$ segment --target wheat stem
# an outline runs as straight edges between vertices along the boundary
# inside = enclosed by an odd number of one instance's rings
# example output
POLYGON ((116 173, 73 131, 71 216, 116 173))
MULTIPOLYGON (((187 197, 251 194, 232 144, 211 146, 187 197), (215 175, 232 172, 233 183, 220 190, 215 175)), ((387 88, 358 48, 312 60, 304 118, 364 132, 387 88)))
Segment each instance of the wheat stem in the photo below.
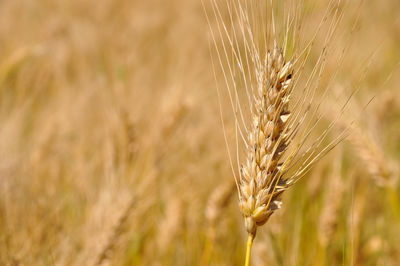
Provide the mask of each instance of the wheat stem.
POLYGON ((251 249, 252 247, 253 242, 255 235, 254 233, 249 233, 248 236, 247 244, 246 257, 245 262, 245 266, 250 266, 251 249))

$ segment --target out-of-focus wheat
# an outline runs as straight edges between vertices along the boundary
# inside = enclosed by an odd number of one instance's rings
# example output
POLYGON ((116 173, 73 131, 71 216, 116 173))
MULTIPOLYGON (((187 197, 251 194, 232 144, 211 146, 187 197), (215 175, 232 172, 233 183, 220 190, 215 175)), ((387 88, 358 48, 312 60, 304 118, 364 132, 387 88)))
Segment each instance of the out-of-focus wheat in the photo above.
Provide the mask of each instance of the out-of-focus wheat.
POLYGON ((213 191, 209 199, 205 210, 205 214, 209 224, 210 228, 215 228, 216 224, 222 213, 228 204, 231 198, 234 193, 235 186, 234 182, 229 181, 221 184, 213 191))
MULTIPOLYGON (((337 222, 339 214, 340 207, 342 202, 342 198, 344 191, 344 182, 341 171, 342 171, 342 153, 338 153, 336 157, 332 173, 327 184, 327 193, 325 198, 323 207, 322 212, 320 217, 318 235, 319 241, 324 250, 325 250, 330 242, 333 235, 337 226, 337 222)), ((324 258, 324 252, 322 256, 324 258)))
POLYGON ((203 255, 202 261, 202 265, 208 265, 210 259, 216 236, 216 229, 218 222, 223 215, 236 189, 235 184, 231 178, 228 182, 225 182, 220 185, 213 191, 208 200, 207 205, 205 209, 205 215, 208 223, 207 238, 206 246, 203 255))
POLYGON ((349 140, 356 151, 357 156, 362 160, 366 167, 366 168, 370 175, 375 181, 377 185, 382 186, 394 186, 397 181, 396 169, 391 163, 388 158, 386 158, 380 147, 370 138, 364 133, 359 128, 353 127, 349 140))

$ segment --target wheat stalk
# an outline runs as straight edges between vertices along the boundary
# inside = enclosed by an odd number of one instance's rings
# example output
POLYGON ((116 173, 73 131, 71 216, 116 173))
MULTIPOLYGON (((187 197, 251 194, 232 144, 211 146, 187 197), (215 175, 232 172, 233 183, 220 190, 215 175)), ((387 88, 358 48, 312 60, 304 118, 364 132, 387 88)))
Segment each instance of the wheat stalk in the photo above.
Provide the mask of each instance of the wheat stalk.
MULTIPOLYGON (((266 223, 273 212, 281 207, 281 194, 289 187, 291 179, 283 176, 286 169, 287 163, 282 162, 283 156, 286 152, 293 135, 289 133, 292 125, 288 123, 291 113, 289 106, 293 73, 293 65, 291 61, 285 61, 284 54, 276 45, 273 50, 267 52, 263 68, 261 69, 262 77, 258 83, 258 90, 254 97, 254 110, 252 113, 252 123, 248 134, 247 157, 246 163, 240 167, 239 188, 239 202, 240 210, 245 219, 245 226, 248 233, 248 239, 246 257, 246 265, 249 265, 250 255, 252 244, 256 233, 257 227, 266 223)), ((291 154, 287 162, 289 162, 292 156, 291 154)))
MULTIPOLYGON (((210 27, 217 60, 220 65, 235 119, 236 133, 236 154, 239 177, 233 171, 237 186, 240 210, 244 218, 248 238, 245 265, 250 265, 251 248, 258 227, 266 223, 273 212, 281 207, 281 194, 307 173, 314 164, 346 137, 348 130, 346 129, 330 142, 324 143, 329 133, 340 117, 347 103, 343 107, 340 114, 332 121, 320 135, 312 139, 311 134, 322 119, 319 112, 322 100, 316 103, 315 93, 319 85, 319 79, 323 71, 329 43, 338 24, 339 16, 327 25, 327 29, 324 48, 321 52, 318 60, 303 85, 299 85, 297 80, 312 48, 313 38, 299 53, 288 53, 288 47, 294 50, 298 44, 295 37, 290 44, 288 35, 297 36, 298 14, 288 12, 285 28, 285 36, 283 41, 279 41, 273 11, 272 2, 264 1, 226 1, 227 15, 223 14, 217 0, 212 0, 212 15, 216 20, 216 25, 211 21, 205 6, 204 7, 210 27), (245 163, 240 163, 240 141, 246 152, 245 163), (247 96, 247 102, 243 103, 239 94, 243 89, 247 96), (250 119, 246 118, 244 106, 248 107, 250 119), (271 19, 265 19, 269 14, 271 19), (300 95, 294 97, 295 92, 300 95)), ((234 169, 226 134, 224 129, 224 134, 232 169, 234 169)), ((328 6, 327 12, 338 13, 338 7, 328 6)), ((223 125, 223 108, 220 108, 223 125)), ((217 87, 219 100, 222 95, 217 87)), ((326 15, 321 22, 326 20, 326 15)), ((215 66, 214 72, 217 78, 215 66)))

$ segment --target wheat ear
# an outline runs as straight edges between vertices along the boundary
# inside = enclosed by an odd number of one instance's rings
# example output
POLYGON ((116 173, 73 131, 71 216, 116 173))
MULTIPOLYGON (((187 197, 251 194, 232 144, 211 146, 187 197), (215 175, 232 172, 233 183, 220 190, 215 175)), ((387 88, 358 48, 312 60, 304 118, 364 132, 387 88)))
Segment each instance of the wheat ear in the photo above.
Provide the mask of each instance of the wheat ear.
POLYGON ((288 120, 290 116, 289 104, 290 92, 290 87, 292 79, 292 70, 293 66, 291 62, 286 62, 282 51, 276 47, 266 55, 262 78, 258 85, 258 91, 254 97, 254 110, 252 113, 252 124, 248 134, 247 159, 246 164, 241 166, 240 170, 239 189, 239 204, 242 214, 245 218, 245 226, 248 233, 248 237, 246 257, 246 265, 249 265, 252 243, 255 236, 257 227, 266 223, 270 216, 276 209, 280 208, 281 202, 280 196, 287 186, 285 179, 281 178, 283 173, 281 159, 288 146, 290 139, 285 133, 288 129, 288 120))
MULTIPOLYGON (((289 52, 288 48, 297 46, 297 23, 302 23, 296 11, 288 12, 288 19, 285 23, 286 34, 283 40, 279 40, 271 1, 224 1, 228 20, 221 11, 219 1, 211 0, 211 11, 207 12, 207 6, 203 5, 211 32, 211 37, 215 50, 215 60, 219 64, 235 120, 236 162, 239 169, 239 177, 233 172, 238 190, 240 211, 244 217, 248 238, 245 265, 249 265, 252 245, 258 227, 266 223, 275 210, 281 207, 281 195, 287 188, 295 183, 309 171, 313 165, 346 137, 349 130, 345 130, 326 145, 327 137, 343 113, 347 103, 342 108, 340 113, 314 140, 309 136, 320 123, 324 115, 319 115, 321 103, 324 97, 319 101, 315 98, 321 75, 325 66, 326 48, 323 49, 309 76, 305 81, 301 81, 301 74, 316 35, 302 48, 293 49, 300 52, 289 52), (246 161, 241 164, 239 147, 242 142, 246 150, 246 161), (295 36, 292 44, 288 43, 291 35, 295 36), (246 110, 250 112, 250 121, 248 124, 246 110), (295 96, 293 92, 304 87, 295 96), (265 15, 262 10, 268 10, 265 15), (278 48, 278 42, 283 49, 278 48), (267 51, 272 44, 272 49, 267 51)), ((220 97, 220 91, 217 84, 217 94, 219 98, 221 119, 224 131, 224 136, 232 170, 234 166, 225 130, 220 97)), ((327 46, 336 28, 340 16, 330 22, 325 41, 327 46)), ((320 30, 330 11, 339 12, 337 7, 330 5, 315 34, 320 30)), ((214 74, 218 82, 217 70, 213 62, 214 74)))
POLYGON ((211 194, 205 209, 205 215, 207 220, 208 226, 207 237, 203 255, 201 265, 209 265, 209 261, 211 258, 215 240, 216 236, 216 228, 220 219, 223 215, 225 210, 230 202, 231 198, 234 196, 236 188, 234 180, 229 179, 229 181, 223 183, 216 188, 211 194))
POLYGON ((279 162, 288 145, 290 139, 283 133, 287 131, 288 124, 287 122, 290 115, 289 106, 290 91, 289 89, 292 79, 292 62, 286 62, 281 51, 276 46, 272 52, 268 52, 266 57, 264 71, 264 78, 258 88, 258 94, 255 95, 255 110, 252 115, 252 127, 249 131, 248 140, 249 144, 247 150, 247 163, 241 166, 241 172, 239 185, 240 189, 240 199, 239 203, 241 212, 245 218, 245 223, 246 229, 249 234, 255 234, 257 226, 263 225, 274 211, 280 207, 281 203, 280 196, 287 186, 284 179, 280 178, 282 175, 282 166, 279 162))

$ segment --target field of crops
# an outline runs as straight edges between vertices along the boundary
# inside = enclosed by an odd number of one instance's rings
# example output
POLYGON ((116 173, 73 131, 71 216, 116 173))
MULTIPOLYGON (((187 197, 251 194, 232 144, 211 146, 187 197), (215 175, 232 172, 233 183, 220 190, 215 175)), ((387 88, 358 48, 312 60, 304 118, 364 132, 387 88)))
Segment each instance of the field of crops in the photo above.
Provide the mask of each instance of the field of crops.
POLYGON ((278 1, 232 0, 40 0, 2 0, 0 4, 0 265, 177 265, 245 265, 247 235, 257 232, 252 244, 250 265, 399 265, 400 261, 400 64, 400 2, 396 0, 373 1, 327 0, 278 1), (310 158, 322 154, 292 186, 289 180, 309 157, 303 156, 286 172, 286 162, 291 160, 291 151, 306 138, 301 148, 306 150, 316 140, 320 141, 310 158), (288 67, 280 71, 274 81, 259 77, 253 63, 255 50, 260 53, 260 72, 263 78, 272 63, 266 54, 275 51, 273 42, 283 53, 274 57, 288 67), (268 95, 268 84, 277 83, 294 87, 292 98, 279 91, 282 103, 290 99, 288 105, 272 110, 260 103, 279 97, 268 95), (285 114, 295 116, 296 100, 311 103, 298 110, 299 131, 290 144, 282 128, 287 127, 285 114), (270 153, 265 174, 252 142, 265 149, 268 141, 287 153, 281 157, 270 153), (252 110, 256 117, 269 117, 275 111, 274 125, 275 133, 250 133, 264 124, 251 116, 252 110), (267 91, 258 103, 252 85, 255 90, 267 91), (258 203, 265 211, 261 218, 254 213, 258 203), (280 173, 283 178, 269 180, 271 173, 280 173), (265 192, 256 203, 251 200, 265 192), (309 109, 311 115, 301 119, 309 109), (262 179, 268 183, 263 191, 262 179))

